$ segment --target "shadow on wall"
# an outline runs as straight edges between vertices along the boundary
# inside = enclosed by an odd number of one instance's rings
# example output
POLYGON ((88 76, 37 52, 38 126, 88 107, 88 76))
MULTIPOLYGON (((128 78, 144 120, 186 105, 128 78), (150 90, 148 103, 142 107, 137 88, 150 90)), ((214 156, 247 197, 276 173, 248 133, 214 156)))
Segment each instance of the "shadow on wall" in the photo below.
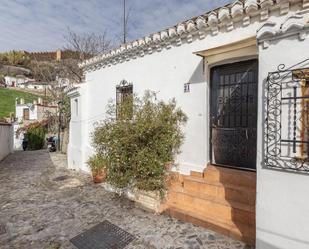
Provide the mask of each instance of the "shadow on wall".
POLYGON ((224 197, 226 201, 230 204, 231 208, 230 214, 231 220, 235 227, 231 232, 231 233, 235 235, 237 239, 240 239, 250 245, 255 245, 256 233, 255 204, 256 206, 256 172, 244 171, 236 169, 232 169, 220 167, 216 167, 219 175, 219 181, 224 189, 224 197))
POLYGON ((276 232, 260 228, 257 228, 260 234, 266 234, 269 239, 267 240, 273 242, 271 243, 276 243, 282 245, 279 247, 277 246, 265 241, 261 239, 257 239, 257 244, 256 244, 258 249, 280 249, 284 248, 288 249, 305 248, 309 248, 309 242, 308 238, 304 238, 307 240, 297 238, 295 237, 285 235, 281 233, 276 232), (291 248, 291 243, 295 244, 291 248), (287 245, 287 242, 289 242, 289 245, 287 245), (283 245, 285 246, 283 248, 282 244, 283 245))
MULTIPOLYGON (((299 240, 295 238, 287 237, 289 236, 280 235, 276 233, 268 232, 271 234, 281 237, 281 240, 277 240, 277 241, 279 241, 281 245, 283 244, 282 240, 287 240, 292 241, 299 244, 292 247, 285 246, 285 247, 280 246, 280 247, 269 243, 261 239, 257 239, 256 241, 256 245, 258 249, 280 249, 285 248, 290 249, 303 248, 309 248, 309 242, 301 240, 299 240)), ((275 242, 276 240, 272 240, 275 242)), ((266 232, 265 230, 264 232, 266 232)))
POLYGON ((257 248, 268 249, 282 249, 278 247, 268 243, 262 240, 257 239, 256 243, 257 247, 257 248))
POLYGON ((201 59, 198 65, 191 76, 188 83, 193 84, 204 83, 206 79, 203 70, 204 72, 204 61, 201 57, 201 59))

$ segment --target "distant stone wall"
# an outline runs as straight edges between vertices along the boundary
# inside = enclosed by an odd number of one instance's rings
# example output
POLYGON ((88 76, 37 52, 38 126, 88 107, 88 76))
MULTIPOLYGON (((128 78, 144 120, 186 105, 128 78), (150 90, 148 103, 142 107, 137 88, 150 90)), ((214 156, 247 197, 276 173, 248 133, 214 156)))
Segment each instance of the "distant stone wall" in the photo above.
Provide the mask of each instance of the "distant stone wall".
POLYGON ((0 123, 0 161, 2 160, 8 155, 13 152, 14 140, 13 142, 14 136, 14 130, 12 125, 10 124, 4 123, 0 123))
POLYGON ((51 61, 56 60, 56 52, 28 52, 26 54, 31 58, 29 59, 40 61, 51 61))
POLYGON ((38 104, 37 107, 37 120, 40 121, 47 119, 50 115, 55 115, 57 112, 58 108, 55 106, 46 106, 38 104))
POLYGON ((79 57, 79 53, 72 51, 66 51, 56 50, 58 51, 46 52, 25 52, 26 55, 30 57, 30 59, 40 61, 58 61, 68 59, 78 59, 79 57))

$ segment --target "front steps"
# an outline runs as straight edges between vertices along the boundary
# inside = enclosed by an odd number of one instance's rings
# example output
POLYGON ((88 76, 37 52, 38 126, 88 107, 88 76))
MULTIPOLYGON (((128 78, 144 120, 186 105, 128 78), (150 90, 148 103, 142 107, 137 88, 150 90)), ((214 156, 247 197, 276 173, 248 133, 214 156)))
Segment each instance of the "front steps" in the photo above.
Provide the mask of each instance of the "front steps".
POLYGON ((168 192, 166 206, 167 206, 166 213, 176 218, 196 224, 213 230, 226 235, 243 241, 251 245, 255 245, 255 209, 256 187, 256 172, 244 171, 209 165, 203 173, 191 172, 190 176, 175 174, 170 184, 168 192))

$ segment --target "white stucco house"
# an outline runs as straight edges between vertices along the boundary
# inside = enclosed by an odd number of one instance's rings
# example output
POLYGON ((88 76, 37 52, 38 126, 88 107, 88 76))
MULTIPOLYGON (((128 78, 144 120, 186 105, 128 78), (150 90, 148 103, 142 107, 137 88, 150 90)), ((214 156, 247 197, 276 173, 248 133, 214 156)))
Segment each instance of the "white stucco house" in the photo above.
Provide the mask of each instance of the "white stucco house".
POLYGON ((157 99, 166 101, 174 97, 178 105, 188 115, 188 121, 184 129, 186 139, 176 160, 179 184, 169 190, 167 197, 167 212, 172 216, 202 225, 255 245, 259 249, 309 249, 309 165, 308 160, 309 110, 309 0, 245 0, 235 2, 137 40, 130 42, 108 52, 83 62, 81 66, 85 73, 85 83, 70 92, 72 113, 68 154, 69 168, 90 172, 86 161, 94 152, 91 142, 91 134, 97 121, 104 120, 107 102, 125 90, 141 96, 146 89, 157 93, 157 99))
POLYGON ((48 84, 47 83, 33 80, 32 81, 28 81, 20 84, 17 86, 20 88, 32 90, 37 91, 43 91, 49 88, 48 84))
POLYGON ((23 75, 17 75, 15 76, 6 76, 4 77, 5 81, 5 84, 10 87, 17 87, 21 84, 25 83, 26 82, 30 80, 25 76, 23 75))
POLYGON ((17 150, 21 150, 22 148, 22 142, 24 137, 24 133, 18 133, 18 129, 22 127, 31 123, 43 121, 43 120, 47 119, 50 114, 53 114, 57 112, 57 106, 49 105, 44 104, 42 98, 37 98, 39 99, 32 102, 34 103, 25 103, 24 99, 22 99, 16 100, 15 107, 15 112, 14 135, 14 149, 17 150))
POLYGON ((24 99, 16 100, 15 111, 15 117, 18 123, 19 122, 20 123, 30 121, 37 121, 39 114, 38 116, 39 110, 38 112, 39 106, 40 105, 42 105, 42 101, 40 97, 39 101, 35 101, 32 103, 25 103, 24 99))

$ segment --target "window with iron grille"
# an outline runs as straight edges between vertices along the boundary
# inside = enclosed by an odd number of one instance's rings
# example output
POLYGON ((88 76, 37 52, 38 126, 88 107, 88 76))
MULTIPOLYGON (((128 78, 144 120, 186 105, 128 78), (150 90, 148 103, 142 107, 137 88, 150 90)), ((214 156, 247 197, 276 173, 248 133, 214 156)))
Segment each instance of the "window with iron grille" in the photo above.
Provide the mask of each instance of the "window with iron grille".
POLYGON ((78 99, 76 99, 74 100, 75 106, 75 116, 78 116, 79 112, 78 107, 78 99))
POLYGON ((117 106, 116 111, 116 115, 117 119, 132 119, 133 113, 133 84, 128 82, 124 80, 122 80, 118 86, 116 88, 116 104, 117 106))
POLYGON ((309 172, 309 66, 309 58, 291 67, 287 68, 283 64, 279 65, 277 71, 268 73, 266 94, 267 98, 266 107, 267 112, 265 130, 266 140, 265 163, 266 167, 305 172, 309 172))

